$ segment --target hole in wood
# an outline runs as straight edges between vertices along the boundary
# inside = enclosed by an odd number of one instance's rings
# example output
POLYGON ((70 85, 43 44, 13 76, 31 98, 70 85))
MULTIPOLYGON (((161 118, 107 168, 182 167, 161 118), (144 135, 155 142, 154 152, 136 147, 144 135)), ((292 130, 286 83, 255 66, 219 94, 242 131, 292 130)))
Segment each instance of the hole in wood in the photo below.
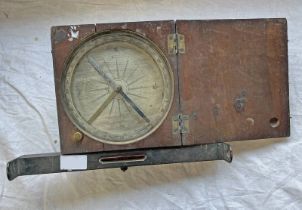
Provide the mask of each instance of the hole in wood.
POLYGON ((274 117, 270 119, 270 124, 272 128, 275 128, 279 126, 280 124, 280 122, 278 118, 274 117))

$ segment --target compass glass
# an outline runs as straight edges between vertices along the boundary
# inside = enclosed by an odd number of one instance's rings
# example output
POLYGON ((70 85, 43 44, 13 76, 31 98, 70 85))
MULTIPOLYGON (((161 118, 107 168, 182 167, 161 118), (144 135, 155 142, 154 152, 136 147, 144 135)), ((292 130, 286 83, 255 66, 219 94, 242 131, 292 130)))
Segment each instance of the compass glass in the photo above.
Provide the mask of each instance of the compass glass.
POLYGON ((109 33, 96 35, 83 42, 73 53, 62 76, 62 94, 64 109, 73 123, 85 134, 94 139, 105 143, 114 144, 126 144, 141 140, 149 135, 159 127, 166 117, 173 101, 174 89, 173 75, 169 63, 159 48, 149 40, 141 36, 134 33, 122 31, 116 31, 109 33))

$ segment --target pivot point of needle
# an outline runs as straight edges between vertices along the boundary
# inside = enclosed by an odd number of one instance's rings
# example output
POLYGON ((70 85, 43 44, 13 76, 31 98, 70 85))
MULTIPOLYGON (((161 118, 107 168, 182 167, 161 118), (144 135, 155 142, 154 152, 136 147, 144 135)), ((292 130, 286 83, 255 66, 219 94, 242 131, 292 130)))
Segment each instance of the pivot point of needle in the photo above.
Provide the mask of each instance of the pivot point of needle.
POLYGON ((122 90, 122 86, 118 85, 115 90, 116 92, 120 92, 122 90))

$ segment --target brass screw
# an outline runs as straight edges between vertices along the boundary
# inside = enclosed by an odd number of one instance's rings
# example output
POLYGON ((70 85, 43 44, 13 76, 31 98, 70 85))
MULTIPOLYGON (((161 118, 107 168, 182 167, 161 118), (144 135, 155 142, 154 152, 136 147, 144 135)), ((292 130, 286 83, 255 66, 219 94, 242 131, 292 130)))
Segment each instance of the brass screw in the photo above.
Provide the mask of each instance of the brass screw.
POLYGON ((73 135, 73 140, 77 142, 81 141, 83 137, 83 134, 80 132, 75 132, 73 135))

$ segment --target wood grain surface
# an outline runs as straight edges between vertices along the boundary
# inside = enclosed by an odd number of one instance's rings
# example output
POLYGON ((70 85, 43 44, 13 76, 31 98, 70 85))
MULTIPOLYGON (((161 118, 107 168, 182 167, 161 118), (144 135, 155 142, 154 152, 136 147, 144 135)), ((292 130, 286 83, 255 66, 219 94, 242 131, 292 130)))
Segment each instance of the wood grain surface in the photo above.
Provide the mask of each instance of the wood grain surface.
POLYGON ((190 132, 183 135, 183 144, 188 145, 239 140, 258 139, 289 136, 290 127, 289 116, 288 85, 287 34, 287 24, 286 19, 256 19, 252 20, 177 20, 177 32, 185 36, 186 52, 178 57, 180 77, 180 83, 181 109, 183 113, 190 116, 190 132))
POLYGON ((60 26, 52 28, 52 41, 58 114, 61 143, 61 152, 65 154, 82 153, 102 151, 175 146, 230 141, 279 137, 289 136, 290 131, 289 112, 288 89, 287 31, 287 24, 286 19, 252 19, 248 20, 193 20, 159 21, 84 25, 76 26, 79 33, 77 38, 72 38, 71 26, 60 26), (134 31, 152 40, 164 53, 169 61, 174 73, 175 85, 174 103, 164 123, 152 134, 145 139, 136 143, 120 146, 104 144, 85 136, 82 141, 77 142, 72 139, 72 134, 78 130, 68 118, 63 109, 60 95, 61 83, 61 75, 64 70, 68 56, 77 45, 86 37, 92 34, 108 30, 122 30, 125 29, 134 31), (168 54, 167 35, 175 33, 175 26, 178 33, 185 36, 185 52, 178 55, 168 54), (179 113, 189 116, 189 132, 181 135, 172 134, 172 117, 179 113))
POLYGON ((175 26, 174 21, 153 21, 151 22, 117 23, 109 24, 81 25, 76 27, 79 31, 79 38, 72 41, 70 41, 68 34, 70 34, 71 26, 52 27, 52 39, 53 53, 55 72, 55 79, 57 102, 61 147, 61 153, 66 154, 85 153, 90 152, 116 150, 122 150, 140 148, 165 147, 170 146, 181 146, 181 138, 180 134, 176 135, 172 133, 172 116, 176 115, 179 111, 179 98, 177 78, 176 55, 169 55, 167 47, 167 35, 175 33, 175 26), (105 31, 110 29, 119 30, 130 30, 138 33, 152 40, 163 52, 167 58, 171 66, 174 76, 175 85, 174 100, 170 111, 167 117, 161 126, 156 131, 146 138, 138 142, 121 146, 104 144, 89 137, 84 135, 82 141, 77 142, 73 140, 72 136, 78 130, 72 123, 67 116, 63 108, 60 92, 61 90, 61 75, 65 68, 66 62, 70 53, 77 47, 81 40, 94 33, 105 31))

